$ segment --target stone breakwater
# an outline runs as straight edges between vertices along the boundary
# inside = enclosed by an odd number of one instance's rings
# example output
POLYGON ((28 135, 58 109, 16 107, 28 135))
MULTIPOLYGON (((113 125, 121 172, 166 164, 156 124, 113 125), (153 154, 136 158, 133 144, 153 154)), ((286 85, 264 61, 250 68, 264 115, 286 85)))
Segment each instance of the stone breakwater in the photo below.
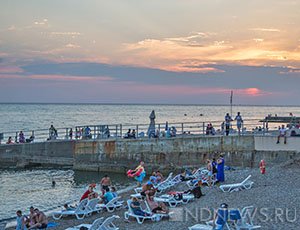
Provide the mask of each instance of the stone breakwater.
POLYGON ((268 136, 202 136, 191 135, 172 138, 150 139, 110 139, 88 140, 67 140, 63 141, 59 140, 39 143, 4 145, 0 145, 0 167, 15 166, 19 167, 42 166, 65 166, 79 170, 96 171, 119 172, 124 173, 127 169, 135 167, 141 159, 146 162, 146 167, 147 171, 158 169, 165 172, 178 170, 184 167, 196 167, 204 163, 207 158, 217 157, 220 153, 225 154, 226 164, 231 166, 256 167, 261 159, 265 159, 269 165, 281 163, 298 157, 300 150, 300 139, 297 137, 289 137, 287 144, 276 144, 276 137, 268 136))

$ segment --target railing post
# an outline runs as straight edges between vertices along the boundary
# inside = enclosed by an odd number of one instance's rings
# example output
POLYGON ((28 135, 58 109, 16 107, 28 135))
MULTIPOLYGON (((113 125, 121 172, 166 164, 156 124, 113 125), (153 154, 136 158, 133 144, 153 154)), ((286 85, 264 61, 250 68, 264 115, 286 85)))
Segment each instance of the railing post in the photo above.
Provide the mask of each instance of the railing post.
POLYGON ((116 131, 115 129, 116 134, 116 138, 117 138, 118 130, 118 125, 116 125, 116 131))
POLYGON ((205 135, 205 122, 203 122, 202 129, 202 135, 205 135))
MULTIPOLYGON (((120 136, 122 139, 122 124, 120 124, 120 136)), ((118 136, 118 135, 117 134, 117 136, 118 136)))
POLYGON ((15 139, 15 143, 18 143, 18 132, 16 132, 15 139))
POLYGON ((137 126, 136 124, 136 138, 138 138, 139 128, 138 124, 137 126))
POLYGON ((66 132, 65 139, 68 139, 69 135, 68 137, 68 128, 66 128, 66 132))
POLYGON ((181 124, 182 134, 184 133, 184 123, 181 124))

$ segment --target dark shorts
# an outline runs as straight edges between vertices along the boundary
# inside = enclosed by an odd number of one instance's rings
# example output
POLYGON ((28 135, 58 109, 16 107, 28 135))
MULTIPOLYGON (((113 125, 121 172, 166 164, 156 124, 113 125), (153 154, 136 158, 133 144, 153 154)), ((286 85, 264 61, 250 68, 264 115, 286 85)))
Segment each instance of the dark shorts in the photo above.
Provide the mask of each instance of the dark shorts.
POLYGON ((102 189, 105 190, 110 187, 107 185, 102 185, 102 189))

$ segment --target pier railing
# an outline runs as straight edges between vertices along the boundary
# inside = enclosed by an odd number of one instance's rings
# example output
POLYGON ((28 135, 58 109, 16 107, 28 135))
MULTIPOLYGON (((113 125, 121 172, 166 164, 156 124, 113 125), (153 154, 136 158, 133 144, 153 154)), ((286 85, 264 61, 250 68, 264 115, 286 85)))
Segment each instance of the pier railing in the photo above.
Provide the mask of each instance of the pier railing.
MULTIPOLYGON (((109 125, 103 124, 100 125, 88 124, 72 127, 57 128, 56 131, 49 129, 26 130, 22 130, 25 137, 25 143, 59 140, 99 139, 114 138, 127 138, 131 139, 138 138, 166 138, 185 135, 225 135, 225 125, 222 130, 222 121, 201 121, 197 122, 174 122, 166 124, 167 123, 155 123, 155 129, 149 134, 148 132, 149 124, 113 124, 109 125), (206 130, 208 125, 212 123, 213 131, 206 130), (127 133, 130 129, 130 134, 127 133)), ((255 119, 247 119, 249 120, 244 120, 240 135, 277 135, 278 126, 276 124, 272 124, 273 127, 268 127, 268 124, 255 119)), ((10 136, 13 143, 20 143, 19 137, 20 131, 8 132, 0 133, 1 144, 5 144, 10 136)), ((235 120, 231 124, 230 135, 238 135, 237 127, 235 120)))

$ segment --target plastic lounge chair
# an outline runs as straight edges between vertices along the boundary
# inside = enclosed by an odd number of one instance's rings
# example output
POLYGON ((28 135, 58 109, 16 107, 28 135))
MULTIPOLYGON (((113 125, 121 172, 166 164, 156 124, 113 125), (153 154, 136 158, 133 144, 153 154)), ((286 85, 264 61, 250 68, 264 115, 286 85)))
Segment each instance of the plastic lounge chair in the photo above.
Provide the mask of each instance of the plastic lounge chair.
POLYGON ((240 183, 230 184, 224 185, 220 185, 220 189, 224 192, 231 192, 238 191, 244 189, 248 189, 252 188, 252 186, 254 182, 250 181, 251 175, 249 175, 245 180, 240 183))
POLYGON ((79 204, 74 210, 64 210, 53 212, 52 215, 53 219, 58 220, 62 218, 64 216, 75 215, 77 219, 83 219, 85 217, 86 213, 85 209, 88 202, 88 199, 83 199, 79 204))
POLYGON ((182 197, 182 199, 177 199, 172 195, 165 194, 160 196, 161 197, 154 197, 154 200, 157 202, 162 202, 167 204, 171 207, 175 207, 179 204, 185 204, 194 199, 194 195, 192 194, 184 194, 183 192, 182 197))
POLYGON ((66 230, 78 230, 82 227, 87 228, 89 230, 98 230, 99 226, 100 227, 104 220, 104 217, 100 217, 102 218, 99 218, 95 220, 94 221, 92 224, 81 224, 74 227, 67 228, 66 230))
POLYGON ((101 209, 105 209, 109 212, 113 212, 117 209, 121 208, 123 205, 123 201, 120 201, 121 197, 116 197, 114 198, 106 204, 101 204, 97 205, 97 208, 101 209))
POLYGON ((113 222, 115 219, 120 218, 120 217, 116 215, 112 215, 114 216, 109 217, 104 220, 104 218, 102 217, 97 219, 91 224, 81 224, 72 228, 68 228, 65 230, 78 230, 82 227, 88 228, 86 229, 89 230, 118 230, 120 229, 116 227, 113 222))
POLYGON ((177 175, 170 181, 170 185, 171 187, 176 185, 181 182, 181 175, 179 174, 177 175))
POLYGON ((188 228, 190 230, 213 230, 213 227, 209 225, 201 224, 198 224, 194 225, 188 228))
MULTIPOLYGON (((223 227, 224 230, 226 226, 226 228, 227 230, 231 230, 230 226, 229 226, 228 222, 226 222, 223 227)), ((213 226, 213 220, 209 221, 208 222, 207 220, 206 225, 211 226, 213 226)))
MULTIPOLYGON (((168 212, 170 213, 156 213, 157 217, 158 216, 160 217, 156 219, 161 219, 165 217, 168 218, 172 215, 170 214, 173 214, 173 212, 168 212)), ((152 211, 147 201, 148 200, 144 200, 144 201, 146 208, 146 212, 151 213, 152 211)))
POLYGON ((142 187, 136 187, 138 188, 134 188, 134 190, 137 194, 141 192, 142 192, 142 187))
POLYGON ((100 210, 101 212, 101 208, 99 208, 98 204, 100 200, 101 199, 95 198, 94 199, 88 200, 88 202, 85 208, 85 211, 86 215, 92 214, 94 212, 98 212, 98 214, 100 210))
POLYGON ((168 189, 170 185, 170 183, 172 179, 173 173, 171 172, 165 180, 161 182, 157 185, 154 187, 156 188, 158 193, 160 193, 168 189))
MULTIPOLYGON (((127 200, 128 209, 129 210, 124 213, 124 218, 128 220, 130 216, 131 217, 132 217, 136 219, 139 224, 142 224, 146 219, 150 220, 155 221, 159 218, 159 216, 155 214, 153 214, 150 216, 142 216, 134 214, 134 213, 130 205, 132 201, 131 200, 127 200)), ((145 212, 147 212, 147 210, 142 210, 145 212)))
POLYGON ((252 230, 253 229, 258 229, 262 227, 258 225, 255 226, 253 223, 253 220, 254 206, 246 206, 248 207, 244 207, 240 213, 238 209, 235 211, 239 212, 239 216, 242 218, 233 221, 233 223, 235 227, 237 230, 244 229, 252 230))

